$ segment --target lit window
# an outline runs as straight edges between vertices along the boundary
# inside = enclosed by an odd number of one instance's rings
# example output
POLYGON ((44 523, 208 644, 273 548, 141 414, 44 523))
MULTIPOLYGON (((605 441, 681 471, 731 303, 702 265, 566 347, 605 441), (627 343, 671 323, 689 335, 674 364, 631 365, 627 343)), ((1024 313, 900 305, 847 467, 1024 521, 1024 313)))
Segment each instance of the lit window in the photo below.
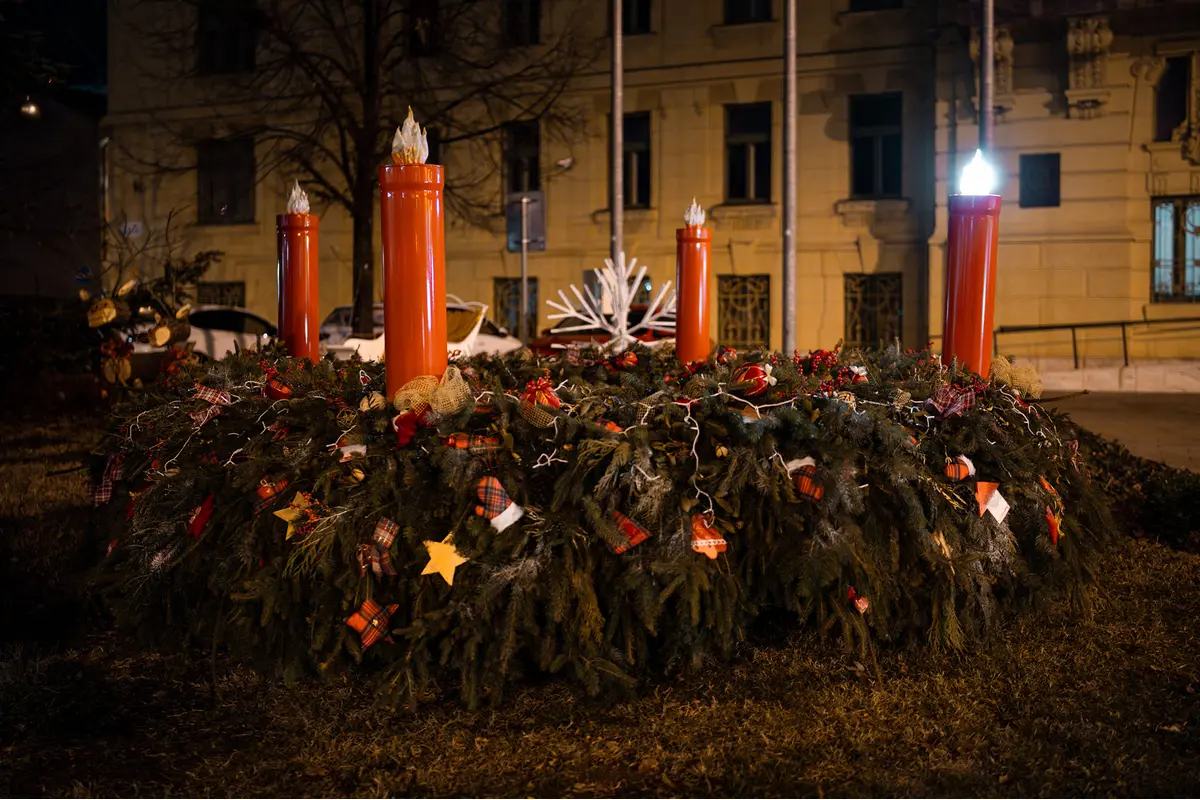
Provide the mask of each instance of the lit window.
POLYGON ((1200 197, 1180 198, 1158 198, 1153 201, 1153 226, 1152 301, 1157 302, 1200 302, 1200 197))

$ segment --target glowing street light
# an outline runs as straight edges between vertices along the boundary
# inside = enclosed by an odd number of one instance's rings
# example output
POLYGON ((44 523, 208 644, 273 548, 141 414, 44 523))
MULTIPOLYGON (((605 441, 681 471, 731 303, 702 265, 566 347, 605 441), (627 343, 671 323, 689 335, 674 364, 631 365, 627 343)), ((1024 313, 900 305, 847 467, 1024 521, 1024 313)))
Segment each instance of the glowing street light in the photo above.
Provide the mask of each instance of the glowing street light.
POLYGON ((959 195, 980 196, 993 194, 996 182, 995 171, 983 156, 982 151, 977 149, 973 158, 962 170, 959 186, 959 195))
POLYGON ((31 119, 35 119, 39 118, 41 112, 40 107, 27 96, 20 108, 20 113, 27 118, 31 119))

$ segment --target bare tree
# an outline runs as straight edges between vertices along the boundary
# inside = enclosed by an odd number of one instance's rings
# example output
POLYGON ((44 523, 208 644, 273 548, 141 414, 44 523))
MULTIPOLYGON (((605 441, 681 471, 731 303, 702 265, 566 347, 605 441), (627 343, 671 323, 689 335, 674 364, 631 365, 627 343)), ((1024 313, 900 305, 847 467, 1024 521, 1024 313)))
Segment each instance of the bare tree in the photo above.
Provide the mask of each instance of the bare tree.
MULTIPOLYGON (((491 227, 500 209, 501 142, 509 122, 536 122, 547 140, 568 140, 584 130, 584 110, 562 101, 569 84, 597 55, 600 42, 577 31, 586 0, 309 0, 126 0, 138 4, 135 15, 151 63, 173 66, 160 72, 163 81, 191 80, 205 105, 240 135, 255 137, 259 179, 280 169, 304 182, 314 200, 342 207, 353 220, 354 330, 361 333, 373 330, 373 228, 378 166, 389 158, 392 135, 411 106, 428 130, 436 153, 453 147, 455 169, 448 175, 446 197, 449 214, 473 224, 491 227)), ((158 123, 177 134, 177 155, 153 163, 155 169, 192 169, 194 151, 183 130, 160 115, 158 123)))

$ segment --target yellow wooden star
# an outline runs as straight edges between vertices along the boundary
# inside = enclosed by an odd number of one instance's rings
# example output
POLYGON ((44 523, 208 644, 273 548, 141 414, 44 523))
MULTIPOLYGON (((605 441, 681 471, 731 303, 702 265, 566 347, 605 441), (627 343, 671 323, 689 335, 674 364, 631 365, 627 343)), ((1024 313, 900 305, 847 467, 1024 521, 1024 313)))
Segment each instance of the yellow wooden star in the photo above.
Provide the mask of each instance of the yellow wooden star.
POLYGON ((297 492, 295 496, 288 506, 272 513, 277 517, 287 522, 287 529, 285 538, 289 539, 296 533, 296 524, 304 515, 304 510, 312 505, 302 492, 297 492))
POLYGON ((430 560, 421 574, 424 575, 436 573, 440 574, 449 585, 453 586, 454 573, 457 566, 467 562, 467 558, 462 556, 453 545, 452 534, 440 542, 431 541, 427 540, 423 542, 430 556, 430 560))

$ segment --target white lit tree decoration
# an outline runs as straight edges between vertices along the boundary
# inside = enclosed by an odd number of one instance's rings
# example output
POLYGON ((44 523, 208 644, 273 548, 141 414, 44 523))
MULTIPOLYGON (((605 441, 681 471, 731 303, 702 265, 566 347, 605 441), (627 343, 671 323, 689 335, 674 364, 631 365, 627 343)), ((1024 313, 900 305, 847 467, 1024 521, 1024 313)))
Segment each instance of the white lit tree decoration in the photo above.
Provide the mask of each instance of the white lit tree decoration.
POLYGON ((675 333, 676 293, 671 290, 672 282, 668 280, 662 286, 639 320, 631 325, 629 319, 629 313, 638 289, 642 286, 646 271, 645 265, 638 267, 636 257, 627 263, 622 251, 616 265, 611 258, 605 258, 605 268, 596 271, 600 284, 600 298, 586 284, 583 291, 573 284, 569 287, 579 305, 574 304, 561 289, 558 293, 562 303, 547 299, 547 304, 559 313, 547 315, 549 320, 575 319, 578 324, 556 328, 556 332, 565 333, 598 330, 608 331, 610 338, 602 347, 607 350, 623 349, 635 341, 638 332, 657 331, 675 333), (604 299, 610 300, 612 313, 605 314, 604 299), (664 302, 669 291, 671 296, 664 302))

